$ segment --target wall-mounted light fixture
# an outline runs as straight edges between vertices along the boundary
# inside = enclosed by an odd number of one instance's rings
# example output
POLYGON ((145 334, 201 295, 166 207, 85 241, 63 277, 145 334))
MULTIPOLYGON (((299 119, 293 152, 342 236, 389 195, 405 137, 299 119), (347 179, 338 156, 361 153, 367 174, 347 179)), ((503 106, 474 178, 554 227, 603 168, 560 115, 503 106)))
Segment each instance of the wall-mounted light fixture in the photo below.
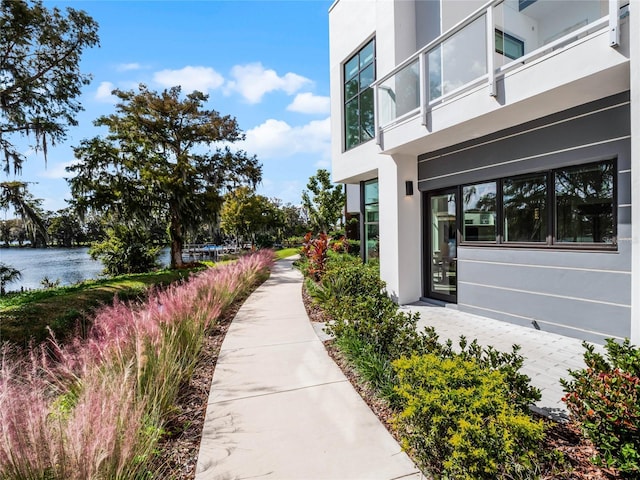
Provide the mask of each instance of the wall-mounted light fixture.
POLYGON ((411 196, 414 194, 413 181, 409 180, 405 182, 405 195, 407 196, 411 196))

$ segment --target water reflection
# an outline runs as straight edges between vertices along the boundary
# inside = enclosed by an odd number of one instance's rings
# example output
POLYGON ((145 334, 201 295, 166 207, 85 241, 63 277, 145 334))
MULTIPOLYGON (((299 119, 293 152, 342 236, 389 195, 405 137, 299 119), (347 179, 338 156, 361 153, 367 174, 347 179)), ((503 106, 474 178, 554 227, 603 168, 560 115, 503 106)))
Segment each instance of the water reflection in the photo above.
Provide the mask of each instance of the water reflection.
MULTIPOLYGON (((103 268, 101 262, 92 260, 88 253, 88 248, 75 248, 71 249, 55 248, 40 249, 22 248, 0 248, 0 262, 7 264, 21 271, 22 279, 7 285, 7 291, 20 290, 21 286, 25 289, 37 289, 42 288, 41 281, 45 276, 52 282, 60 279, 60 285, 69 285, 89 279, 99 278, 103 268)), ((169 262, 169 249, 164 249, 161 253, 159 260, 161 265, 166 266, 169 262)))

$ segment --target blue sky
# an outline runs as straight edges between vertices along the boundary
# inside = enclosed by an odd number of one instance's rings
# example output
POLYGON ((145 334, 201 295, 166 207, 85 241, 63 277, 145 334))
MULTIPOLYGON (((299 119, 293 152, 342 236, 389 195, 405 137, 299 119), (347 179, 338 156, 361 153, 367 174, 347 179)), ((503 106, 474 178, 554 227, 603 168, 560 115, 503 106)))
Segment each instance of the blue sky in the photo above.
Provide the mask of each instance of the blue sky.
POLYGON ((207 107, 236 117, 247 138, 241 148, 258 157, 263 166, 263 181, 257 193, 298 204, 309 177, 319 168, 329 168, 330 162, 328 40, 328 12, 331 2, 318 0, 263 1, 103 1, 44 1, 47 7, 83 9, 98 22, 101 47, 85 51, 82 61, 82 71, 93 75, 92 83, 84 89, 80 100, 86 110, 77 117, 81 125, 69 129, 67 142, 49 149, 47 166, 41 154, 29 154, 22 174, 15 179, 34 183, 29 188, 35 197, 43 199, 45 210, 56 210, 68 206, 64 200, 70 197, 64 167, 74 160, 71 147, 101 132, 91 124, 96 117, 114 112, 112 88, 133 89, 141 82, 157 91, 179 84, 185 92, 197 89, 210 95, 207 107))

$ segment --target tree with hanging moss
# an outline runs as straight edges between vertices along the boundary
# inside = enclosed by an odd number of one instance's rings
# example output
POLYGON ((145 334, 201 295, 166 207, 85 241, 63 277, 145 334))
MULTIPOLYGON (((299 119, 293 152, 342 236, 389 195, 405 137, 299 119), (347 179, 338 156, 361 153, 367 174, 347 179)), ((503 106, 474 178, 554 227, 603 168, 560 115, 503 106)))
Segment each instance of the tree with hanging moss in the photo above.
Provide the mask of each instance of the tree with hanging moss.
POLYGON ((80 62, 83 51, 98 44, 97 23, 83 11, 67 8, 65 14, 57 8, 46 9, 40 1, 28 2, 21 0, 0 0, 0 153, 4 161, 4 172, 9 173, 12 166, 15 173, 20 172, 25 156, 19 151, 24 147, 15 145, 15 137, 31 137, 33 150, 44 152, 46 158, 48 144, 54 144, 64 139, 67 127, 77 125, 76 114, 83 109, 77 100, 83 86, 89 83, 90 76, 80 71, 80 62))
POLYGON ((261 166, 256 158, 241 150, 232 150, 230 145, 245 138, 235 118, 204 107, 209 96, 197 91, 183 97, 180 86, 157 93, 140 84, 138 91, 115 90, 111 92, 120 100, 116 105, 116 113, 98 118, 93 124, 108 129, 108 135, 83 141, 73 150, 79 162, 66 169, 75 176, 69 179, 75 209, 80 212, 95 211, 108 213, 113 219, 145 226, 151 221, 163 221, 168 228, 171 248, 171 268, 179 268, 183 265, 182 252, 186 232, 203 223, 215 221, 223 202, 223 193, 243 185, 254 187, 261 179, 261 166))

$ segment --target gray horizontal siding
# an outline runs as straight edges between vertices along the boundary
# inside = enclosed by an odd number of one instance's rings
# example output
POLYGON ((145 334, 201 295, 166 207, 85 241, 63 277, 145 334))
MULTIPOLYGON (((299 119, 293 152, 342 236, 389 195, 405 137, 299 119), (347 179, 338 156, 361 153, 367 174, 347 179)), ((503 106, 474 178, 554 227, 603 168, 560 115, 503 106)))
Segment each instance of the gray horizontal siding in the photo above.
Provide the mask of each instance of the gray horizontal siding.
POLYGON ((565 297, 578 300, 588 308, 591 303, 600 303, 630 306, 630 273, 601 270, 573 269, 547 267, 541 267, 533 265, 484 262, 458 260, 458 268, 460 279, 467 283, 477 283, 504 289, 527 291, 541 299, 549 297, 565 297))
POLYGON ((628 92, 604 99, 481 138, 419 156, 419 189, 426 191, 611 158, 616 158, 618 174, 616 188, 618 249, 609 251, 579 251, 566 249, 465 246, 458 246, 458 298, 459 309, 530 327, 534 319, 543 330, 600 342, 608 336, 625 337, 630 335, 631 274, 631 166, 629 117, 630 113, 628 92))

